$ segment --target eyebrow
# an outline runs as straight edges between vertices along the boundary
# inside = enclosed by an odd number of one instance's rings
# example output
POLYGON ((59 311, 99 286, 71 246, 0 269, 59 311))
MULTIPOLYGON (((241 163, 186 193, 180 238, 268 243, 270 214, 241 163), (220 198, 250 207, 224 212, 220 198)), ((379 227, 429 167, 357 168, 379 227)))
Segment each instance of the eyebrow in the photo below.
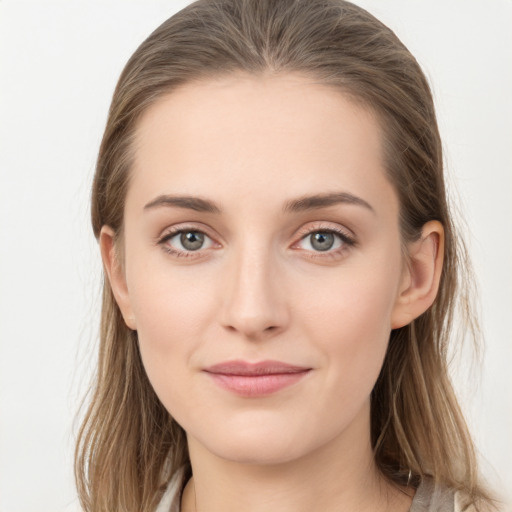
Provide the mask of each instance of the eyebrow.
POLYGON ((340 204, 348 204, 361 206, 375 213, 375 211, 371 205, 363 199, 350 193, 344 192, 334 192, 332 193, 320 194, 309 196, 304 196, 297 199, 291 200, 285 203, 284 208, 284 212, 300 212, 314 209, 318 209, 340 204))
MULTIPOLYGON (((352 194, 345 192, 336 192, 332 193, 320 194, 309 196, 304 196, 286 202, 283 207, 284 213, 294 213, 323 208, 339 204, 348 204, 361 206, 375 213, 375 211, 371 205, 361 198, 352 194)), ((177 207, 202 212, 218 214, 222 213, 221 209, 217 204, 210 200, 201 197, 191 196, 160 195, 145 205, 143 210, 148 210, 160 207, 177 207)))
POLYGON ((147 210, 159 207, 173 207, 171 206, 202 212, 220 214, 221 210, 215 203, 209 200, 198 197, 190 196, 161 195, 156 198, 144 206, 144 210, 147 210))

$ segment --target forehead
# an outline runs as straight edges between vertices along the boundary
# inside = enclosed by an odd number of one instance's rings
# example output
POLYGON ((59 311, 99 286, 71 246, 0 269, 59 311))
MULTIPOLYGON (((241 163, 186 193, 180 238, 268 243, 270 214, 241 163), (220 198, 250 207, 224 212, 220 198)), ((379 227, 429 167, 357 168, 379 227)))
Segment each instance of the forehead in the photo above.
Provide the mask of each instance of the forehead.
POLYGON ((282 203, 284 194, 291 197, 342 189, 361 196, 372 196, 377 203, 385 187, 392 193, 383 168, 381 136, 379 125, 372 112, 355 103, 340 91, 302 76, 292 74, 279 76, 256 76, 236 75, 187 84, 156 101, 142 116, 136 131, 135 156, 131 189, 148 199, 159 194, 175 192, 204 195, 214 192, 221 200, 243 195, 265 197, 269 205, 273 199, 282 203))

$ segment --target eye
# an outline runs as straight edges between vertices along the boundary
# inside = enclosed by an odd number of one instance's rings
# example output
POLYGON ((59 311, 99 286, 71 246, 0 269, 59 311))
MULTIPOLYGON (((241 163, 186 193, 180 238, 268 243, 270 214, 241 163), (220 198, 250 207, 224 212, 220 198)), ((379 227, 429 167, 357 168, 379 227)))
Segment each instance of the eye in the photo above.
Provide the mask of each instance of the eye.
POLYGON ((340 240, 336 238, 332 232, 316 232, 307 236, 305 239, 308 243, 310 247, 317 251, 327 251, 333 248, 337 248, 340 244, 340 240))
POLYGON ((309 229, 302 231, 300 240, 293 247, 303 250, 313 254, 320 257, 324 252, 326 256, 331 256, 340 255, 351 247, 355 245, 355 240, 348 234, 341 230, 330 228, 323 228, 313 230, 309 229))
POLYGON ((323 252, 339 248, 343 243, 340 237, 340 235, 331 231, 315 231, 302 238, 299 244, 303 249, 323 252))
MULTIPOLYGON (((181 232, 179 235, 179 242, 184 249, 187 250, 194 251, 199 249, 203 246, 205 241, 205 237, 204 233, 191 231, 186 232, 181 232)), ((171 239, 178 238, 178 235, 177 235, 171 239)))
POLYGON ((181 229, 172 232, 163 237, 159 242, 165 249, 167 251, 177 256, 187 256, 191 253, 210 248, 214 245, 213 240, 203 232, 195 229, 181 229))

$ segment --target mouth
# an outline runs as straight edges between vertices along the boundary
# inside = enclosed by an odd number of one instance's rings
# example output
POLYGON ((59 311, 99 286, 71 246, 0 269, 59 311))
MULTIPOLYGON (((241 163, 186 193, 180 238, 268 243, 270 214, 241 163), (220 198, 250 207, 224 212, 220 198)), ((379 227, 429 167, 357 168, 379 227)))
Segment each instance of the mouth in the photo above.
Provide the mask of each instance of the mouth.
POLYGON ((237 360, 220 363, 206 368, 203 371, 219 386, 224 389, 244 397, 256 397, 270 395, 275 393, 298 382, 308 375, 313 368, 293 365, 277 361, 264 361, 255 363, 251 363, 237 360))

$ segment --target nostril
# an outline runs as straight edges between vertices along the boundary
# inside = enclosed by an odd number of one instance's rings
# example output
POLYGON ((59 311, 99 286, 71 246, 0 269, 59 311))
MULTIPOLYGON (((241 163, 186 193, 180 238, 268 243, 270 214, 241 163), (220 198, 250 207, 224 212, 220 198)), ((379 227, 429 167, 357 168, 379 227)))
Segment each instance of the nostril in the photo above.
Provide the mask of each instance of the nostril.
POLYGON ((224 326, 226 330, 232 333, 239 333, 250 339, 254 339, 267 338, 268 336, 272 336, 278 333, 281 328, 277 325, 270 325, 266 327, 262 326, 259 327, 254 325, 244 325, 228 324, 224 326))

